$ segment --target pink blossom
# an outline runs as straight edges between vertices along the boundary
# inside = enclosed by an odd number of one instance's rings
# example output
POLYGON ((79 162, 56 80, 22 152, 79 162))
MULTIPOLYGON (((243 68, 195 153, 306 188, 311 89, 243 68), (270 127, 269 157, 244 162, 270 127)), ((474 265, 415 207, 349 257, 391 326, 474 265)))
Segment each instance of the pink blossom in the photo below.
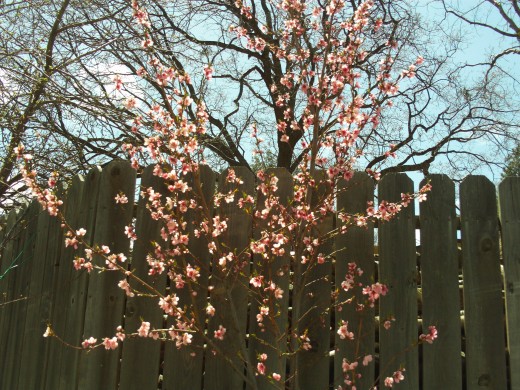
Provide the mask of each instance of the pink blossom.
POLYGON ((80 230, 76 230, 76 235, 77 237, 81 237, 85 236, 86 232, 87 231, 83 228, 78 229, 80 230))
POLYGON ((120 203, 123 204, 128 203, 128 199, 125 194, 122 193, 120 193, 115 196, 116 203, 120 203))
POLYGON ((126 279, 122 279, 118 284, 119 287, 125 291, 126 295, 130 297, 134 297, 135 294, 131 291, 131 288, 127 280, 126 279))
POLYGON ((148 16, 148 13, 144 10, 140 8, 134 2, 133 6, 134 10, 134 15, 133 15, 137 23, 147 28, 150 28, 151 26, 148 16))
POLYGON ((373 358, 372 355, 366 355, 363 359, 363 363, 362 361, 363 366, 368 366, 369 363, 372 362, 373 358))
POLYGON ((189 263, 186 267, 186 276, 193 281, 196 281, 200 274, 198 270, 199 269, 193 268, 189 263))
POLYGON ((256 276, 250 279, 250 284, 254 287, 258 288, 262 287, 263 281, 264 276, 256 276))
POLYGON ((110 339, 109 338, 105 338, 103 341, 103 345, 105 346, 105 349, 110 350, 110 349, 113 350, 117 348, 118 346, 118 342, 116 337, 114 337, 110 339))
POLYGON ((87 339, 85 339, 82 343, 82 347, 86 349, 88 348, 92 348, 97 342, 97 339, 91 337, 87 339))
POLYGON ((263 375, 265 375, 266 369, 266 367, 264 363, 263 362, 259 362, 257 365, 257 370, 258 374, 263 375))
POLYGON ((137 235, 136 234, 133 226, 129 225, 130 226, 125 226, 125 233, 127 237, 134 241, 137 239, 137 235))
POLYGON ((173 315, 175 311, 175 309, 179 301, 179 298, 175 295, 177 294, 172 294, 167 296, 159 298, 159 305, 167 315, 173 315))
POLYGON ((226 328, 225 328, 221 325, 219 325, 219 329, 214 331, 214 337, 219 340, 224 340, 224 337, 226 333, 226 328))
POLYGON ((375 302, 380 296, 384 296, 388 292, 388 288, 384 285, 378 282, 371 285, 372 286, 367 286, 362 290, 363 294, 368 296, 368 299, 370 303, 370 306, 373 307, 375 302))
POLYGON ((122 342, 126 338, 126 334, 124 332, 124 328, 123 330, 122 326, 118 326, 116 330, 117 331, 116 336, 118 340, 122 342))
POLYGON ((400 370, 398 370, 393 373, 393 377, 394 383, 398 383, 404 380, 404 374, 403 376, 404 369, 400 370))
POLYGON ((119 91, 121 90, 123 86, 123 82, 121 76, 119 75, 115 75, 117 76, 114 76, 113 80, 115 84, 115 88, 118 92, 119 91))
POLYGON ((429 331, 427 334, 422 334, 419 336, 419 340, 423 342, 425 342, 429 344, 432 344, 434 340, 438 337, 438 332, 435 326, 430 326, 428 327, 429 331))
POLYGON ((212 74, 214 70, 212 66, 206 65, 204 68, 204 75, 206 79, 206 80, 210 81, 212 78, 212 74))
POLYGON ((67 247, 72 246, 74 249, 78 249, 78 246, 79 242, 76 237, 72 237, 71 239, 70 237, 65 239, 65 247, 67 247))
POLYGON ((353 340, 354 338, 354 333, 348 331, 348 321, 343 321, 342 320, 341 325, 338 329, 337 333, 340 337, 340 339, 344 339, 353 340))
POLYGON ((192 334, 185 332, 184 332, 180 338, 180 339, 176 341, 176 345, 178 348, 183 345, 185 346, 191 344, 193 336, 192 334))
POLYGON ((138 335, 141 337, 147 337, 149 333, 150 327, 150 323, 148 322, 142 322, 142 323, 139 329, 138 330, 138 335))
POLYGON ((215 314, 215 309, 212 305, 208 304, 208 306, 206 308, 206 313, 211 317, 213 317, 215 314))
POLYGON ((354 362, 350 363, 344 358, 342 362, 342 368, 343 372, 351 371, 356 369, 358 365, 358 362, 354 362))
POLYGON ((134 97, 130 97, 126 99, 125 99, 124 103, 124 107, 128 109, 132 109, 136 107, 137 105, 137 101, 134 97))

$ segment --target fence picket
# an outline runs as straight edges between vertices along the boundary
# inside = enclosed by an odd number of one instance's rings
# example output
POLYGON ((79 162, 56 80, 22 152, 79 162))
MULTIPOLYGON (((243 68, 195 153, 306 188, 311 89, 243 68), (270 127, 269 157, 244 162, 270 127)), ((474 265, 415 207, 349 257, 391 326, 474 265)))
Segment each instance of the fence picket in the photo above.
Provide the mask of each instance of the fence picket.
MULTIPOLYGON (((129 242, 124 233, 124 227, 131 223, 135 183, 135 171, 127 161, 115 161, 105 166, 101 175, 94 239, 94 245, 109 245, 112 254, 127 253, 129 242), (122 191, 128 198, 128 204, 116 204, 114 199, 122 191)), ((102 273, 94 275, 89 281, 85 318, 84 337, 95 337, 100 341, 105 337, 111 337, 115 335, 117 326, 122 325, 125 300, 125 293, 117 286, 122 277, 119 273, 106 271, 102 273)), ((116 388, 118 381, 120 349, 113 351, 106 351, 102 348, 98 348, 87 353, 81 355, 80 367, 81 375, 78 387, 83 390, 95 390, 116 388)), ((99 257, 94 261, 100 261, 99 257)), ((126 262, 121 265, 126 266, 126 262)))
MULTIPOLYGON (((120 387, 122 389, 152 389, 157 387, 159 374, 161 343, 150 338, 133 338, 125 340, 122 353, 120 387)), ((146 194, 139 199, 135 229, 138 239, 134 244, 131 262, 131 270, 132 274, 147 283, 161 293, 165 292, 166 280, 166 275, 152 276, 148 274, 149 266, 147 260, 147 255, 153 252, 155 241, 162 245, 160 233, 161 223, 151 218, 150 211, 146 208, 147 200, 146 194)), ((163 325, 163 316, 157 305, 157 298, 136 295, 132 297, 127 297, 125 313, 125 330, 132 333, 138 331, 142 321, 149 321, 152 329, 161 329, 163 325)), ((145 191, 149 187, 162 194, 167 194, 166 187, 163 180, 152 174, 154 166, 149 166, 142 173, 141 190, 145 191)), ((152 293, 130 278, 129 284, 138 291, 146 293, 152 293)))
MULTIPOLYGON (((382 298, 379 303, 380 311, 379 344, 380 354, 380 384, 384 379, 402 366, 406 369, 404 382, 399 384, 400 388, 414 390, 419 389, 418 350, 414 346, 418 338, 417 321, 417 262, 415 236, 414 206, 413 202, 405 208, 391 221, 381 223, 379 230, 379 246, 380 250, 379 279, 389 288, 388 295, 382 298), (384 325, 385 321, 390 321, 391 327, 387 330, 384 325)), ((404 174, 388 174, 381 181, 379 185, 379 201, 397 202, 401 200, 401 193, 413 193, 413 182, 404 174)))
MULTIPOLYGON (((185 268, 188 264, 199 269, 200 275, 194 283, 188 280, 184 288, 176 291, 181 305, 192 306, 194 313, 188 313, 189 318, 195 318, 197 328, 203 332, 206 326, 206 313, 210 264, 210 256, 207 239, 203 236, 196 238, 193 230, 201 228, 195 225, 195 221, 201 221, 197 217, 198 213, 208 214, 211 218, 213 214, 213 201, 216 179, 216 175, 207 165, 201 165, 199 169, 198 175, 190 175, 188 184, 193 188, 196 195, 196 200, 199 205, 205 204, 208 209, 198 210, 188 210, 185 215, 189 239, 188 247, 189 253, 179 258, 185 268)), ((193 338, 191 344, 178 349, 173 341, 166 343, 165 350, 163 376, 164 380, 163 385, 163 390, 174 390, 178 388, 202 388, 204 348, 205 341, 201 334, 192 334, 193 338)), ((168 326, 176 326, 174 319, 169 318, 168 326)))
MULTIPOLYGON (((260 313, 259 308, 261 302, 253 298, 251 302, 249 332, 249 352, 250 360, 254 365, 258 360, 258 356, 265 353, 268 359, 264 361, 267 375, 256 377, 256 385, 258 390, 271 389, 285 389, 286 366, 287 336, 288 328, 287 324, 289 295, 290 247, 287 247, 284 255, 268 261, 260 255, 253 256, 253 268, 252 275, 263 275, 265 283, 274 282, 278 288, 283 290, 283 298, 269 301, 270 316, 274 316, 274 320, 266 320, 260 328, 256 316, 260 313), (280 375, 279 382, 272 379, 273 372, 280 375)), ((286 169, 276 168, 266 170, 265 174, 269 181, 273 175, 278 179, 277 189, 275 196, 279 197, 279 201, 282 206, 288 207, 293 195, 293 180, 291 175, 286 169)), ((261 239, 260 232, 266 228, 266 221, 259 219, 253 227, 254 240, 261 239)), ((265 197, 260 191, 257 195, 257 210, 264 210, 265 197)), ((249 384, 248 389, 255 388, 249 384)))
POLYGON ((216 310, 215 316, 209 319, 208 330, 208 336, 211 342, 206 353, 206 362, 204 380, 204 388, 208 390, 218 390, 222 389, 237 390, 242 389, 244 378, 244 362, 248 357, 245 338, 247 323, 247 313, 248 297, 247 290, 249 282, 250 266, 249 246, 252 232, 252 225, 251 216, 247 214, 245 210, 237 207, 236 201, 245 194, 254 195, 254 175, 245 167, 234 167, 235 175, 242 180, 243 184, 228 183, 226 179, 230 169, 223 171, 219 178, 219 191, 224 194, 237 189, 234 202, 228 204, 223 199, 220 205, 218 214, 222 220, 228 218, 227 229, 222 235, 223 248, 221 249, 223 257, 229 253, 233 253, 238 257, 228 262, 225 272, 220 265, 218 256, 213 256, 211 283, 210 302, 216 310), (214 338, 214 331, 219 329, 220 324, 227 330, 223 342, 214 338), (212 344, 219 350, 214 351, 212 344))
MULTIPOLYGON (((358 290, 344 291, 341 286, 348 271, 348 263, 355 262, 363 271, 362 276, 356 276, 355 282, 365 286, 373 283, 375 275, 374 252, 374 228, 373 223, 369 222, 366 227, 351 226, 345 234, 338 235, 335 240, 336 257, 335 270, 335 285, 338 292, 337 301, 341 303, 355 295, 354 301, 337 307, 335 314, 334 388, 344 384, 344 375, 342 367, 343 359, 351 361, 355 358, 361 358, 367 355, 374 355, 375 349, 375 334, 374 309, 367 306, 361 311, 356 310, 356 305, 364 302, 366 297, 358 290), (348 321, 349 330, 355 333, 354 341, 341 340, 337 332, 342 321, 348 321)), ((338 185, 338 211, 353 215, 358 214, 366 215, 367 202, 374 202, 374 181, 365 173, 357 172, 351 180, 347 181, 342 180, 338 185)), ((357 374, 361 374, 361 378, 351 378, 359 389, 368 389, 373 385, 375 378, 375 362, 365 366, 359 365, 356 371, 357 374)), ((339 229, 346 224, 337 218, 337 225, 339 229)))
POLYGON ((497 206, 495 187, 485 176, 469 176, 460 185, 461 207, 464 295, 466 350, 466 380, 468 390, 484 387, 499 389, 507 389, 506 361, 505 357, 504 310, 502 292, 502 280, 500 272, 497 206))
MULTIPOLYGON (((427 201, 420 203, 420 248, 421 254, 420 261, 421 273, 423 332, 427 334, 427 326, 436 325, 440 336, 432 345, 425 345, 422 350, 423 356, 423 389, 428 390, 435 390, 445 388, 462 388, 461 353, 461 342, 460 305, 459 300, 455 299, 459 293, 458 277, 459 273, 457 246, 457 221, 455 211, 455 187, 452 181, 445 175, 432 175, 427 178, 433 187, 427 201)), ((423 180, 422 185, 427 184, 423 180)))
POLYGON ((20 352, 21 358, 20 364, 24 369, 19 376, 18 388, 36 388, 35 383, 41 383, 43 371, 43 365, 45 361, 46 341, 42 336, 45 330, 46 324, 44 318, 40 316, 42 307, 44 303, 45 298, 50 299, 49 295, 44 296, 45 277, 49 278, 49 270, 51 282, 54 269, 53 264, 49 264, 47 260, 49 257, 46 250, 47 246, 50 217, 48 213, 40 211, 37 220, 37 235, 35 238, 35 246, 34 253, 38 254, 37 258, 30 260, 34 262, 31 275, 30 290, 28 297, 27 317, 23 339, 24 339, 23 346, 20 352))
MULTIPOLYGON (((83 333, 89 276, 86 270, 76 270, 73 266, 73 259, 77 256, 85 256, 83 249, 64 248, 63 243, 59 240, 62 248, 58 270, 59 274, 59 284, 56 291, 56 300, 57 306, 53 314, 53 321, 59 322, 63 329, 61 335, 65 341, 78 347, 83 340, 83 333), (59 310, 65 306, 66 310, 59 310)), ((87 232, 84 237, 85 243, 92 244, 95 230, 97 202, 100 185, 101 169, 97 167, 92 169, 84 178, 80 175, 76 176, 73 180, 66 203, 65 213, 70 215, 70 226, 75 230, 83 227, 87 232)), ((83 351, 58 345, 57 368, 60 373, 57 387, 49 386, 49 390, 54 389, 65 390, 77 388, 79 364, 83 351)))
POLYGON ((22 349, 25 323, 29 296, 30 279, 33 266, 34 250, 34 245, 36 233, 37 217, 39 209, 39 204, 35 201, 23 209, 23 216, 21 221, 22 229, 20 233, 18 252, 19 260, 16 268, 13 269, 14 281, 13 298, 18 301, 11 303, 10 321, 8 342, 2 346, 5 350, 6 362, 4 373, 2 376, 2 383, 1 388, 10 389, 17 388, 18 382, 18 376, 20 372, 20 360, 21 356, 20 351, 22 349))
MULTIPOLYGON (((331 318, 330 308, 332 289, 332 260, 330 256, 333 251, 333 242, 330 238, 326 241, 320 242, 319 246, 315 248, 317 252, 307 264, 302 264, 300 259, 295 260, 294 277, 294 288, 292 298, 292 332, 299 336, 301 341, 305 341, 305 335, 310 341, 311 349, 300 351, 296 354, 293 370, 295 377, 295 388, 304 390, 327 389, 329 382, 329 378, 331 326, 330 322, 331 318), (318 252, 325 256, 325 260, 321 265, 316 261, 318 252)), ((315 207, 326 191, 326 173, 321 171, 316 173, 315 179, 316 183, 321 183, 313 193, 310 207, 315 207)), ((333 215, 329 214, 312 229, 311 237, 317 237, 322 236, 333 229, 333 215)), ((296 350, 295 344, 292 349, 296 350)))
MULTIPOLYGON (((15 266, 19 258, 19 249, 24 244, 20 242, 21 228, 20 222, 23 218, 24 210, 12 210, 9 214, 7 220, 6 232, 3 241, 7 241, 3 252, 3 256, 0 271, 0 296, 2 300, 2 306, 0 306, 0 344, 3 348, 0 348, 0 367, 2 367, 2 373, 7 371, 5 371, 10 359, 8 355, 6 346, 9 342, 11 323, 14 301, 16 299, 14 287, 15 286, 16 268, 15 266)), ((0 386, 4 384, 5 378, 3 374, 0 380, 0 386)))
MULTIPOLYGON (((53 292, 51 296, 52 300, 49 306, 49 314, 47 321, 54 331, 64 340, 69 341, 65 334, 68 330, 66 324, 66 315, 68 307, 67 297, 70 283, 70 273, 64 271, 72 268, 73 248, 65 248, 62 241, 63 233, 60 227, 60 222, 57 218, 51 217, 49 221, 44 220, 42 221, 49 231, 47 233, 47 242, 39 244, 41 249, 46 250, 45 263, 52 266, 52 287, 53 292)), ((76 216, 80 209, 81 193, 82 183, 78 184, 76 180, 73 180, 73 184, 69 189, 63 206, 66 219, 73 227, 76 221, 76 216)), ((70 353, 70 350, 57 340, 50 338, 48 340, 47 371, 59 373, 62 360, 62 355, 70 353)), ((69 373, 65 373, 65 377, 58 375, 48 375, 45 379, 47 389, 59 389, 59 382, 63 382, 69 373)))
POLYGON ((519 325, 520 321, 520 177, 510 177, 503 180, 499 186, 500 208, 500 213, 502 228, 502 247, 504 263, 507 330, 507 342, 509 353, 509 362, 511 381, 511 390, 520 390, 520 370, 516 369, 520 364, 520 329, 519 325))

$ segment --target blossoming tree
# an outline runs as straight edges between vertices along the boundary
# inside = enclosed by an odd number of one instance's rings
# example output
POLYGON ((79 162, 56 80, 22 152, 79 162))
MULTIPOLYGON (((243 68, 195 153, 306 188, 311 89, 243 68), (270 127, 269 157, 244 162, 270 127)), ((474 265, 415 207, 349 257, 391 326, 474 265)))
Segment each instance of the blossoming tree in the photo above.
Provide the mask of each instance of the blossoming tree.
MULTIPOLYGON (((336 257, 330 245, 335 236, 345 234, 351 227, 362 228, 374 220, 389 221, 416 198, 424 200, 429 189, 428 184, 417 193, 402 194, 398 202, 379 201, 379 205, 367 204, 366 213, 354 214, 336 209, 335 200, 342 187, 337 185, 352 180, 357 159, 363 155, 363 147, 380 121, 384 107, 392 102, 386 98, 399 92, 399 82, 415 76, 416 69, 423 61, 421 57, 403 69, 394 69, 393 55, 399 50, 398 42, 390 40, 383 44, 379 67, 372 76, 358 72, 369 55, 365 46, 383 25, 381 20, 371 18, 372 0, 362 1, 351 14, 342 0, 331 0, 327 2, 290 0, 271 1, 268 6, 275 7, 284 23, 274 27, 255 3, 237 0, 228 4, 237 9, 244 20, 255 19, 261 30, 251 31, 239 24, 229 25, 229 31, 236 35, 236 44, 254 51, 259 57, 272 56, 282 70, 268 94, 280 115, 275 131, 280 147, 299 152, 294 176, 283 170, 258 171, 256 177, 244 167, 227 169, 221 177, 216 193, 207 183, 214 177, 206 164, 201 143, 208 125, 209 116, 203 100, 194 101, 191 96, 192 77, 179 66, 162 63, 156 55, 155 35, 146 9, 136 1, 132 1, 133 17, 142 30, 142 48, 148 55, 147 67, 136 70, 137 75, 163 88, 164 104, 151 103, 149 110, 138 109, 134 98, 125 99, 124 106, 136 113, 131 127, 137 135, 144 127, 153 129, 153 135, 145 138, 143 147, 132 144, 123 145, 134 168, 142 173, 141 165, 153 162, 146 174, 155 177, 157 185, 143 188, 141 193, 151 217, 160 229, 160 236, 146 256, 151 277, 167 274, 171 289, 165 294, 127 267, 127 255, 115 251, 104 243, 89 244, 84 238, 87 231, 68 222, 60 209, 62 202, 54 191, 59 175, 52 176, 46 189, 37 185, 36 172, 31 170, 31 156, 21 144, 17 151, 27 183, 49 213, 62 218, 66 245, 77 250, 74 267, 79 270, 121 273, 118 285, 129 297, 140 296, 155 300, 158 310, 168 318, 168 328, 155 328, 144 317, 137 329, 114 328, 114 335, 87 335, 81 347, 89 350, 97 348, 116 349, 126 338, 139 337, 171 340, 178 349, 187 348, 196 341, 206 346, 206 363, 216 369, 232 368, 226 383, 228 388, 241 388, 243 380, 251 388, 307 388, 300 374, 314 364, 308 356, 315 348, 329 348, 319 343, 320 333, 329 331, 327 326, 313 331, 307 315, 314 310, 321 310, 322 316, 351 307, 358 311, 373 307, 388 290, 382 283, 359 283, 363 270, 354 262, 348 263, 340 291, 323 293, 328 282, 326 275, 336 257), (252 241, 240 239, 234 231, 255 229, 252 241), (340 222, 336 229, 331 222, 335 213, 340 222), (248 316, 249 303, 250 325, 238 320, 248 316), (252 197, 255 185, 258 197, 252 197)), ((359 367, 373 364, 373 355, 355 355, 343 358, 341 388, 355 388, 361 377, 359 367)), ((338 322, 337 335, 341 342, 348 342, 362 336, 343 319, 338 322)), ((404 367, 395 367, 394 374, 380 380, 378 385, 391 387, 404 379, 404 367)), ((204 88, 211 88, 212 77, 218 70, 209 62, 201 71, 204 88)), ((262 141, 253 123, 250 133, 256 147, 252 152, 263 155, 262 141)), ((431 343, 438 335, 434 326, 416 341, 431 343)), ((124 232, 130 240, 139 240, 135 226, 129 223, 124 232)), ((396 150, 391 143, 378 159, 391 158, 396 150)), ((119 193, 114 203, 128 204, 130 194, 119 193)), ((125 90, 125 82, 115 74, 115 90, 125 90)), ((45 336, 60 337, 50 324, 45 336)), ((367 170, 375 181, 379 178, 377 171, 367 170)))

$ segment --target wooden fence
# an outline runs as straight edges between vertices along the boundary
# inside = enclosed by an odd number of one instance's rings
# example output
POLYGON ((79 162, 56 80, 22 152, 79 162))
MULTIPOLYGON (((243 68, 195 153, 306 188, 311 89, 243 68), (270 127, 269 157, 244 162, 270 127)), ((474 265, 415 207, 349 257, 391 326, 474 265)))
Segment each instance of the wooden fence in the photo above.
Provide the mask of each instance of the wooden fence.
MULTIPOLYGON (((270 353, 269 368, 283 376, 294 374, 296 388, 314 390, 337 388, 343 383, 342 358, 374 354, 375 363, 358 367, 362 376, 356 388, 366 390, 401 366, 406 368, 404 381, 394 386, 403 389, 520 389, 520 178, 506 178, 500 185, 498 202, 494 185, 482 176, 469 176, 460 186, 460 214, 456 206, 454 183, 444 175, 431 175, 433 189, 427 202, 420 203, 420 211, 412 203, 393 221, 377 226, 352 229, 322 251, 336 251, 335 260, 314 269, 316 282, 308 286, 289 286, 289 273, 276 276, 276 283, 294 294, 298 287, 308 298, 301 307, 289 307, 289 299, 284 300, 277 320, 283 329, 295 311, 308 312, 296 331, 307 330, 312 343, 311 351, 300 354, 291 368, 285 355, 270 353), (365 270, 362 282, 380 281, 387 284, 390 292, 375 309, 359 313, 354 310, 330 311, 331 294, 344 279, 348 261, 355 261, 365 270), (416 342, 422 326, 436 325, 440 336, 434 344, 409 347, 416 342), (339 340, 336 330, 342 319, 358 334, 354 341, 339 340), (395 318, 389 331, 382 326, 385 320, 395 318)), ((0 241, 0 388, 12 390, 186 389, 231 390, 276 387, 261 375, 246 382, 221 356, 205 348, 203 338, 195 336, 191 347, 177 349, 174 344, 139 338, 127 340, 114 352, 100 348, 88 352, 69 348, 55 339, 42 337, 48 322, 65 342, 77 346, 86 336, 112 336, 119 324, 129 331, 137 331, 143 318, 159 329, 166 325, 156 302, 143 297, 128 298, 117 285, 120 276, 110 272, 92 275, 72 269, 74 251, 64 247, 60 224, 33 203, 23 210, 11 212, 3 222, 0 241)), ((65 216, 73 228, 86 227, 88 243, 108 243, 114 252, 129 252, 129 242, 123 232, 135 213, 138 239, 132 249, 131 270, 163 292, 169 287, 166 278, 148 277, 145 257, 160 232, 156 222, 150 218, 140 199, 135 209, 132 198, 127 205, 114 205, 114 196, 121 191, 133 197, 136 174, 126 162, 115 162, 74 179, 66 192, 65 216)), ((238 287, 215 286, 208 299, 207 285, 211 270, 202 273, 197 299, 201 308, 209 298, 220 312, 230 316, 217 319, 231 330, 221 348, 239 365, 244 360, 256 361, 257 353, 269 351, 269 344, 284 348, 286 341, 273 339, 273 334, 257 332, 254 305, 248 308, 247 295, 238 287), (230 324, 233 313, 249 340, 238 339, 230 324), (213 298, 227 290, 236 310, 230 313, 222 301, 213 298)), ((353 213, 365 211, 367 201, 374 200, 374 184, 365 174, 356 174, 337 198, 337 208, 353 213)), ((236 207, 224 207, 219 211, 229 218, 229 230, 223 239, 240 252, 255 234, 250 218, 236 207)), ((413 192, 413 182, 404 174, 387 175, 377 186, 380 199, 399 200, 401 192, 413 192)), ((292 197, 292 178, 287 172, 277 170, 281 200, 292 197)), ((225 190, 223 182, 211 170, 202 170, 203 189, 210 198, 216 181, 225 190)), ((243 179, 242 190, 253 194, 254 176, 239 167, 236 174, 243 179)), ((147 168, 140 184, 145 187, 162 185, 147 168)), ((202 259, 210 259, 204 245, 190 249, 202 259)), ((297 280, 304 267, 288 264, 297 280)), ((270 272, 252 261, 252 272, 270 272)), ((337 222, 328 219, 323 229, 332 227, 337 222)), ((208 321, 210 335, 218 322, 208 321)))

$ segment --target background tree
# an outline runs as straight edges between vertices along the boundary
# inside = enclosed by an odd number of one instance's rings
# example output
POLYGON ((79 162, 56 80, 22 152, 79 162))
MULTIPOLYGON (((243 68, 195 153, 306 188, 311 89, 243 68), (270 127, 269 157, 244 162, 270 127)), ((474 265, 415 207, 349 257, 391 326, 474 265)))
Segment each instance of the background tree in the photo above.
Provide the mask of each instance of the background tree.
MULTIPOLYGON (((129 104, 136 104, 145 111, 154 103, 168 108, 171 89, 163 90, 160 80, 135 77, 137 71, 151 68, 125 0, 67 1, 62 16, 57 3, 42 0, 31 2, 4 2, 0 7, 3 54, 0 58, 2 147, 0 203, 5 208, 14 193, 23 191, 18 182, 18 171, 12 163, 12 148, 21 139, 31 151, 41 171, 81 172, 115 158, 123 158, 122 144, 143 145, 143 137, 133 132, 129 104), (52 69, 45 69, 45 48, 51 45, 52 69), (114 89, 114 75, 118 75, 125 86, 124 92, 114 89), (45 80, 42 92, 34 95, 38 80, 45 80), (29 104, 36 98, 38 104, 29 104)), ((378 126, 359 138, 357 147, 366 157, 358 160, 357 169, 380 170, 383 175, 388 172, 443 170, 460 177, 482 165, 496 166, 504 162, 496 151, 508 151, 507 140, 517 132, 517 107, 506 92, 502 77, 468 78, 473 68, 454 62, 454 55, 462 51, 461 42, 447 33, 447 28, 425 18, 420 12, 420 1, 402 2, 377 0, 370 16, 381 21, 377 33, 368 39, 366 55, 355 63, 361 78, 376 86, 378 68, 396 41, 400 49, 393 54, 394 66, 405 71, 421 54, 425 62, 414 72, 416 77, 400 82, 400 89, 381 103, 394 106, 385 111, 378 126), (384 159, 391 148, 395 159, 384 159), (477 148, 475 142, 485 143, 487 147, 477 148)), ((184 0, 173 3, 145 1, 150 17, 149 42, 160 60, 194 76, 186 93, 207 105, 210 125, 202 143, 206 157, 216 170, 232 164, 252 168, 252 153, 270 150, 276 165, 294 171, 303 156, 301 124, 302 98, 295 92, 299 86, 293 80, 281 85, 280 79, 301 65, 296 57, 282 60, 272 53, 247 44, 240 35, 245 31, 259 43, 278 44, 283 22, 272 2, 262 0, 249 2, 251 18, 244 14, 240 2, 184 0), (199 74, 206 65, 216 68, 211 85, 199 74), (285 96, 290 97, 283 109, 276 102, 285 96), (254 141, 250 136, 253 124, 259 137, 254 141), (284 126, 286 133, 275 130, 284 126), (290 142, 281 141, 285 134, 290 142)), ((293 53, 312 49, 303 38, 287 45, 284 50, 293 53)), ((353 13, 361 2, 354 0, 345 3, 344 13, 353 13)), ((348 36, 344 33, 342 39, 348 45, 348 36)), ((368 89, 362 98, 366 100, 370 93, 368 89)), ((144 123, 152 124, 145 116, 144 123)))
POLYGON ((70 175, 93 164, 104 161, 94 157, 116 158, 118 154, 97 139, 102 134, 107 134, 102 125, 111 114, 109 107, 104 107, 103 117, 96 115, 95 106, 84 105, 80 95, 68 94, 68 85, 78 74, 78 64, 82 61, 88 62, 91 57, 104 43, 94 43, 79 39, 69 40, 82 28, 94 28, 95 24, 113 16, 109 14, 85 20, 79 13, 81 9, 80 2, 69 0, 57 2, 42 0, 29 2, 13 1, 3 2, 0 8, 2 19, 0 23, 0 115, 1 146, 0 163, 0 203, 3 209, 15 206, 24 198, 25 187, 15 162, 15 148, 22 142, 34 152, 35 167, 47 177, 57 169, 65 175, 70 175))
POLYGON ((520 176, 520 142, 515 148, 511 154, 507 157, 506 162, 506 166, 502 174, 502 178, 509 176, 520 176))

